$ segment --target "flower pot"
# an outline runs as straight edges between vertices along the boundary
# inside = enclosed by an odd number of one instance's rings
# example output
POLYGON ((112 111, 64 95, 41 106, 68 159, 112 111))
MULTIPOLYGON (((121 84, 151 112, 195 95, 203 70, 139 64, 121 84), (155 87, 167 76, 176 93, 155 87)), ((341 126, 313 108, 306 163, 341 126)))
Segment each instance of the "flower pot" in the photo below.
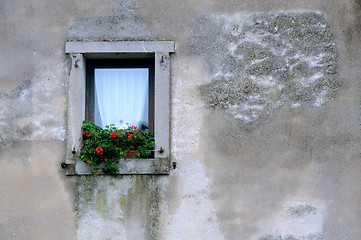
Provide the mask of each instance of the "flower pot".
POLYGON ((134 155, 137 151, 138 150, 128 150, 130 151, 126 152, 125 158, 135 158, 134 155))

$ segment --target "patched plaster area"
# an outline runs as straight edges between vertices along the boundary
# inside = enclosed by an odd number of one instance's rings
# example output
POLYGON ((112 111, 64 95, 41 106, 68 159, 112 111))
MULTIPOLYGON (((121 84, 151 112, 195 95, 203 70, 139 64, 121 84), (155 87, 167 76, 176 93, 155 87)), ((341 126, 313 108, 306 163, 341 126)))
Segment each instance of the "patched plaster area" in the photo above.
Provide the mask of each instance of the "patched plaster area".
POLYGON ((170 175, 162 179, 162 189, 165 189, 165 197, 161 207, 165 211, 162 215, 162 231, 159 239, 177 239, 198 240, 215 239, 220 240, 225 239, 221 231, 219 219, 213 202, 211 196, 210 181, 209 181, 202 161, 200 141, 200 129, 202 125, 204 114, 204 104, 198 90, 200 84, 205 84, 204 80, 207 73, 203 67, 203 60, 200 56, 186 57, 178 56, 172 60, 172 66, 176 66, 172 71, 171 96, 172 103, 171 118, 172 119, 171 130, 172 161, 177 162, 177 168, 171 171, 170 175))
POLYGON ((43 69, 37 73, 30 79, 22 82, 18 87, 7 93, 0 94, 0 149, 7 147, 14 143, 24 140, 46 141, 51 140, 59 140, 64 141, 66 133, 65 127, 66 89, 67 70, 68 68, 67 63, 62 63, 54 66, 50 66, 43 69))
POLYGON ((206 57, 209 71, 211 75, 210 82, 201 87, 201 92, 208 109, 215 110, 222 109, 243 123, 251 123, 261 117, 269 114, 276 108, 285 106, 296 108, 303 106, 320 107, 332 98, 340 85, 337 70, 337 56, 335 43, 328 26, 320 12, 274 12, 276 13, 232 14, 205 14, 199 17, 192 29, 189 45, 194 54, 199 54, 206 57))
POLYGON ((321 209, 317 206, 311 203, 305 202, 293 202, 275 217, 277 224, 272 226, 273 229, 269 233, 264 235, 261 237, 255 237, 250 239, 257 240, 320 240, 324 239, 324 215, 321 209))
POLYGON ((172 195, 172 191, 175 196, 171 197, 167 195, 167 200, 160 209, 165 209, 165 214, 162 215, 162 231, 160 239, 176 239, 199 240, 206 240, 210 239, 221 240, 225 239, 219 225, 219 221, 214 203, 211 199, 211 193, 207 176, 206 176, 202 165, 199 160, 188 154, 184 154, 184 156, 177 158, 181 164, 178 169, 173 171, 169 177, 170 183, 163 182, 164 186, 167 186, 168 195, 172 195), (182 183, 173 184, 175 177, 182 183), (174 203, 175 199, 177 199, 178 203, 174 203))

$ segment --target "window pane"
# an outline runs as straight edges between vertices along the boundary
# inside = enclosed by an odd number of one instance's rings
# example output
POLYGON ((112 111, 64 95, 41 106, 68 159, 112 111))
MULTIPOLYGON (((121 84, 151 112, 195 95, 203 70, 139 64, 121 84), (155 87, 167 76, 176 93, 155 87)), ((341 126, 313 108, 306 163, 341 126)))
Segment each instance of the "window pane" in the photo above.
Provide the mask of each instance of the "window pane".
POLYGON ((148 68, 95 68, 94 73, 94 100, 94 120, 95 124, 104 127, 109 124, 115 124, 116 127, 121 128, 126 127, 128 123, 141 129, 145 129, 148 128, 148 91, 149 75, 148 68))

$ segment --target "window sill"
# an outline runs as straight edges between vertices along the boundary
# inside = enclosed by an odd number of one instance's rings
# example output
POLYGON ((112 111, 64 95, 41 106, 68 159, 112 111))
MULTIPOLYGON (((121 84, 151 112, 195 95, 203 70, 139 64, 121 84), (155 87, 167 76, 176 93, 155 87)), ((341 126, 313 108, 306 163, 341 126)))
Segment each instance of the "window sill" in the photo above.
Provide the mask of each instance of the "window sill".
MULTIPOLYGON (((170 167, 169 164, 169 159, 167 158, 138 159, 134 158, 129 158, 125 159, 121 159, 119 163, 119 175, 136 174, 169 174, 170 167)), ((91 167, 80 161, 77 161, 75 165, 75 170, 78 175, 91 175, 91 167)))

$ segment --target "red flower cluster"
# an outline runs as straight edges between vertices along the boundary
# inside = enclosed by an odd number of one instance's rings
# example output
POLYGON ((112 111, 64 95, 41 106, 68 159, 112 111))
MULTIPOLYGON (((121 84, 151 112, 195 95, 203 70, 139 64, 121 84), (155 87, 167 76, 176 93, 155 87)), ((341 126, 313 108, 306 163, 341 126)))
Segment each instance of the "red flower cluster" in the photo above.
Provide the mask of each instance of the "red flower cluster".
POLYGON ((133 136, 135 138, 136 138, 140 135, 137 135, 137 133, 131 134, 129 132, 128 137, 129 138, 131 138, 133 136))
POLYGON ((131 128, 129 129, 133 130, 140 131, 137 126, 131 126, 131 128))
POLYGON ((83 132, 82 131, 83 135, 88 136, 89 135, 88 132, 83 132))
POLYGON ((118 130, 117 133, 112 132, 111 135, 112 138, 115 138, 116 136, 120 136, 120 134, 118 130))
MULTIPOLYGON (((132 131, 138 131, 133 134, 129 133, 128 136, 128 138, 132 138, 130 137, 134 136, 132 137, 137 138, 139 136, 137 132, 139 132, 140 131, 137 126, 131 126, 130 129, 132 131)), ((126 134, 126 131, 125 132, 126 134)))
POLYGON ((95 151, 98 153, 96 154, 102 155, 104 150, 103 150, 100 146, 95 149, 95 151))

